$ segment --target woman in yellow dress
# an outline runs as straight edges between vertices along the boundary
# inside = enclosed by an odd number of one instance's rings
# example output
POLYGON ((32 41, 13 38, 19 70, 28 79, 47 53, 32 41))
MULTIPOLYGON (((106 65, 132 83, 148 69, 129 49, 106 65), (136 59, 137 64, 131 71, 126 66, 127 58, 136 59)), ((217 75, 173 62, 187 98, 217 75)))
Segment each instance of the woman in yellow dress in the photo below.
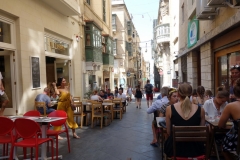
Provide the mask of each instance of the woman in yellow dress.
MULTIPOLYGON (((74 120, 74 114, 71 107, 72 99, 65 79, 63 78, 58 78, 57 83, 53 83, 54 89, 55 87, 55 93, 60 96, 59 97, 57 110, 62 110, 66 112, 67 114, 67 121, 66 121, 68 126, 72 129, 73 137, 79 139, 77 138, 81 138, 76 134, 75 129, 79 127, 78 126, 76 122, 74 120)), ((61 126, 57 127, 55 127, 54 130, 61 130, 61 126)))

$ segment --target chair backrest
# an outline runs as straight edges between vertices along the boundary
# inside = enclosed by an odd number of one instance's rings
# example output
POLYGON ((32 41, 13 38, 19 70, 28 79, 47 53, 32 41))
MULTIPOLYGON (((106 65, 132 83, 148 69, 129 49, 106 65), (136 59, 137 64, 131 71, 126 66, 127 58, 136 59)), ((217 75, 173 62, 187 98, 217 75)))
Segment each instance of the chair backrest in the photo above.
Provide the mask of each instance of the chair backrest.
POLYGON ((12 120, 6 117, 0 117, 0 129, 1 127, 0 132, 0 136, 3 136, 9 133, 11 133, 12 129, 13 131, 14 125, 14 124, 12 120))
POLYGON ((209 146, 209 130, 208 126, 174 126, 173 124, 172 128, 173 136, 173 147, 174 159, 176 159, 176 142, 205 142, 206 144, 206 159, 208 159, 208 154, 207 154, 209 146))
POLYGON ((96 103, 92 103, 92 116, 98 115, 99 117, 99 115, 103 116, 103 112, 102 103, 100 102, 94 102, 96 103))
POLYGON ((46 102, 39 102, 35 101, 35 105, 33 106, 35 106, 35 110, 38 110, 38 108, 43 108, 44 114, 44 116, 48 115, 46 113, 46 102))
MULTIPOLYGON (((64 111, 60 110, 56 110, 52 112, 47 116, 50 117, 62 117, 67 118, 67 113, 64 111)), ((56 121, 49 123, 53 126, 60 126, 65 124, 66 120, 67 119, 64 119, 56 121)))
POLYGON ((27 112, 22 116, 27 116, 40 117, 40 112, 35 110, 32 110, 27 112))
POLYGON ((82 102, 73 102, 74 106, 75 104, 76 110, 77 113, 82 111, 82 102))
POLYGON ((72 98, 73 102, 75 101, 76 102, 80 102, 80 97, 74 97, 72 98))
POLYGON ((17 134, 18 135, 24 139, 31 138, 35 136, 39 133, 41 133, 41 130, 39 124, 32 120, 23 118, 19 118, 15 120, 14 123, 15 130, 17 134))
POLYGON ((122 106, 122 99, 120 98, 114 98, 112 101, 112 103, 116 104, 120 104, 121 108, 122 106))
POLYGON ((102 103, 112 103, 112 100, 106 99, 102 101, 104 102, 102 103))

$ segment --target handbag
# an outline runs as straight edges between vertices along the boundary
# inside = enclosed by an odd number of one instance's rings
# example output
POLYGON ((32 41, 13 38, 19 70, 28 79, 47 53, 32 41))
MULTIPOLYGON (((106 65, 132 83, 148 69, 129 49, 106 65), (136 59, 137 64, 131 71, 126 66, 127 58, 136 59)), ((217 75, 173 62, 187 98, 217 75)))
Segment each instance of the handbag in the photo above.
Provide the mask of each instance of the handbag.
POLYGON ((76 110, 76 106, 73 104, 71 104, 71 108, 73 112, 74 111, 76 110))

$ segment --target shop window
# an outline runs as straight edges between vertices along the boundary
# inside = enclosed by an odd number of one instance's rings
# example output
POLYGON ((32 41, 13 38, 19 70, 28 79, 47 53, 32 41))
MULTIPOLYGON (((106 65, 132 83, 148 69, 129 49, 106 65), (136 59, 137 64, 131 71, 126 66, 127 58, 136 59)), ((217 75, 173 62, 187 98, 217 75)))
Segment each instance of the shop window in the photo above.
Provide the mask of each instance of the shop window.
POLYGON ((67 55, 68 57, 69 53, 69 44, 60 40, 55 39, 51 37, 52 38, 48 37, 45 36, 45 51, 56 53, 64 55, 67 55))
POLYGON ((11 25, 7 23, 0 21, 0 42, 7 43, 11 43, 11 25))

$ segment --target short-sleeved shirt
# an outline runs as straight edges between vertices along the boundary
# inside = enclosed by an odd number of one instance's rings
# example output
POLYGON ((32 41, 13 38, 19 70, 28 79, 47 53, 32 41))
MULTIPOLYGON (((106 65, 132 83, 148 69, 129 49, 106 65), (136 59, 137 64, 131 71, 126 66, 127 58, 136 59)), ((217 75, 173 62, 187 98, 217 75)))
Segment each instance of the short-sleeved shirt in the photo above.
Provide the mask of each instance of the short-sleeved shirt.
POLYGON ((103 99, 107 99, 107 95, 106 94, 102 95, 100 94, 99 96, 103 99))
POLYGON ((99 96, 97 95, 92 95, 91 98, 91 100, 99 100, 99 96))
POLYGON ((149 83, 150 84, 146 84, 144 88, 145 88, 146 95, 147 94, 152 94, 153 90, 153 85, 149 83))
POLYGON ((44 94, 40 94, 36 96, 38 97, 35 98, 35 101, 40 102, 45 102, 46 104, 46 108, 48 108, 48 105, 51 101, 50 97, 48 95, 44 94))
POLYGON ((122 102, 126 102, 126 96, 123 92, 120 96, 119 92, 117 98, 121 98, 122 100, 122 102))
POLYGON ((203 106, 203 107, 205 111, 206 114, 207 112, 207 115, 214 115, 221 114, 227 104, 227 102, 223 103, 220 107, 220 110, 218 111, 213 101, 215 99, 208 99, 210 100, 206 100, 203 106))

